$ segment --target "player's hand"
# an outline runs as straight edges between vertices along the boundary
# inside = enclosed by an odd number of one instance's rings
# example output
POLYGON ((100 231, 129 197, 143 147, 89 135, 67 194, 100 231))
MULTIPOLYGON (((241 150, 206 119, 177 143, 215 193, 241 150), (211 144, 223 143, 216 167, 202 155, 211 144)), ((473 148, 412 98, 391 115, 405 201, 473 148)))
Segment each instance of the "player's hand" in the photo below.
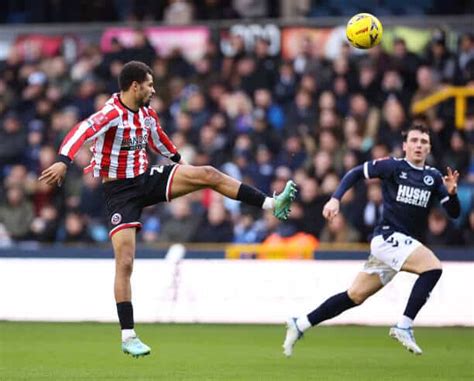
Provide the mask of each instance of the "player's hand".
POLYGON ((339 213, 340 201, 337 199, 333 197, 326 203, 323 209, 322 213, 325 218, 330 221, 339 213))
POLYGON ((449 194, 452 195, 456 194, 457 190, 457 184, 459 176, 459 172, 456 170, 453 171, 450 167, 447 167, 447 175, 443 177, 443 180, 449 194))
POLYGON ((39 176, 39 181, 43 181, 49 185, 54 185, 61 186, 67 170, 67 165, 62 162, 56 162, 46 169, 42 171, 40 178, 39 176))

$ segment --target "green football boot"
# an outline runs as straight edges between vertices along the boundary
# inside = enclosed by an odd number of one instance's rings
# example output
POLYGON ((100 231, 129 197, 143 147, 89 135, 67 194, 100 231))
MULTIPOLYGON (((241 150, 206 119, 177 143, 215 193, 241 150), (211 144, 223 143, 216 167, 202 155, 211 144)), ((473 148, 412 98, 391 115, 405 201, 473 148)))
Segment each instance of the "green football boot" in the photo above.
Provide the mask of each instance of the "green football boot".
POLYGON ((275 217, 276 217, 280 220, 286 220, 290 212, 290 207, 296 196, 297 191, 296 184, 290 179, 286 184, 286 185, 283 191, 278 195, 274 195, 273 197, 275 201, 273 213, 275 217))
POLYGON ((136 358, 143 356, 149 355, 151 352, 151 348, 146 345, 143 343, 141 341, 138 337, 132 337, 123 342, 122 343, 122 351, 126 354, 130 355, 136 358))

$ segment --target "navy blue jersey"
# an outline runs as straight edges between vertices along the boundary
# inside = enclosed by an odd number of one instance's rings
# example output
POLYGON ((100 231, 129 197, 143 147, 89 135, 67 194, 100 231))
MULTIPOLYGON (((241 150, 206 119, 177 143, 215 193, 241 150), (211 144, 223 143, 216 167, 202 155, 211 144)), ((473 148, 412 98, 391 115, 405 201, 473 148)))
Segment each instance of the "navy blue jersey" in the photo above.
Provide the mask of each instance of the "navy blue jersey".
POLYGON ((396 231, 412 236, 417 239, 422 240, 427 224, 427 217, 430 209, 437 200, 443 203, 449 200, 449 195, 443 181, 442 175, 437 169, 428 166, 416 167, 405 159, 386 158, 366 162, 362 165, 365 178, 380 178, 382 182, 383 204, 383 215, 381 220, 374 230, 374 235, 384 234, 396 231))

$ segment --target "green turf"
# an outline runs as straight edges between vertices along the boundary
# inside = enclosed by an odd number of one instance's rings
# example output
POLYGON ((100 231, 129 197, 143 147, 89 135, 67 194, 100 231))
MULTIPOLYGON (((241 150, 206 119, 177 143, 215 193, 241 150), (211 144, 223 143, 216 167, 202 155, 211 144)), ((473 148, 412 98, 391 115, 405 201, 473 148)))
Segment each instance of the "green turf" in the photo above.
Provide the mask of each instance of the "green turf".
POLYGON ((422 356, 417 357, 407 352, 396 342, 388 337, 388 328, 348 327, 319 327, 307 333, 303 341, 299 342, 291 359, 284 358, 280 350, 285 329, 281 326, 229 325, 177 325, 147 324, 139 325, 138 330, 143 341, 152 347, 152 355, 146 358, 134 359, 120 352, 119 332, 115 324, 26 323, 0 322, 0 380, 230 380, 459 380, 474 380, 474 329, 460 328, 418 328, 416 332, 418 342, 425 352, 422 356))

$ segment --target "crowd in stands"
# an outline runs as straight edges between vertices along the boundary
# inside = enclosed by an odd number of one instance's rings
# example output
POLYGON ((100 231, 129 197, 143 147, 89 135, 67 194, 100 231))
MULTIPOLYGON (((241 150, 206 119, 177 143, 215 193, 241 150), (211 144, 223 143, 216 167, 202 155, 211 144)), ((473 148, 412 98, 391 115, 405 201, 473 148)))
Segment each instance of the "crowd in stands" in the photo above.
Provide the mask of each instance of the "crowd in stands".
MULTIPOLYGON (((117 76, 123 64, 131 59, 143 60, 153 68, 157 94, 151 104, 159 113, 163 127, 186 160, 195 165, 211 165, 270 194, 281 191, 288 179, 293 178, 299 187, 299 195, 288 221, 280 222, 269 213, 242 205, 208 190, 145 209, 142 217, 143 227, 139 239, 145 242, 261 242, 274 233, 285 238, 301 231, 310 234, 325 242, 366 242, 382 211, 380 185, 375 181, 360 183, 343 197, 341 214, 328 225, 321 215, 322 208, 346 172, 366 160, 403 155, 401 133, 414 119, 431 127, 432 151, 428 163, 445 171, 446 165, 457 169, 468 196, 462 196, 463 215, 455 222, 449 220, 442 209, 435 208, 429 215, 426 240, 427 244, 446 245, 474 244, 474 213, 472 206, 474 123, 474 108, 470 102, 464 129, 456 129, 453 122, 454 102, 445 102, 423 115, 411 117, 411 103, 435 92, 446 84, 474 86, 474 35, 461 35, 457 51, 449 51, 442 34, 436 34, 424 54, 410 53, 403 38, 395 40, 392 54, 378 46, 359 56, 345 45, 336 59, 328 60, 307 45, 292 61, 268 55, 268 41, 257 39, 253 52, 247 53, 239 36, 232 40, 234 50, 231 56, 222 56, 215 42, 209 40, 206 55, 194 62, 188 62, 178 49, 167 57, 157 55, 140 30, 136 47, 125 48, 116 40, 112 52, 104 54, 93 44, 87 45, 70 65, 62 55, 23 60, 13 48, 0 66, 0 244, 28 240, 43 242, 105 242, 108 238, 100 180, 82 172, 91 157, 87 146, 76 157, 62 186, 51 188, 37 181, 39 173, 54 162, 60 142, 74 125, 100 108, 112 93, 118 91, 117 76)), ((151 163, 168 163, 163 157, 152 157, 151 163)))
POLYGON ((168 24, 188 24, 194 21, 241 19, 307 17, 336 16, 351 16, 357 13, 370 11, 379 16, 392 16, 403 15, 410 16, 433 15, 462 15, 474 13, 474 2, 467 1, 420 0, 413 2, 394 0, 169 0, 165 1, 149 0, 77 0, 73 1, 63 0, 1 0, 0 5, 0 23, 45 23, 88 22, 92 20, 100 22, 127 21, 158 21, 168 24))

